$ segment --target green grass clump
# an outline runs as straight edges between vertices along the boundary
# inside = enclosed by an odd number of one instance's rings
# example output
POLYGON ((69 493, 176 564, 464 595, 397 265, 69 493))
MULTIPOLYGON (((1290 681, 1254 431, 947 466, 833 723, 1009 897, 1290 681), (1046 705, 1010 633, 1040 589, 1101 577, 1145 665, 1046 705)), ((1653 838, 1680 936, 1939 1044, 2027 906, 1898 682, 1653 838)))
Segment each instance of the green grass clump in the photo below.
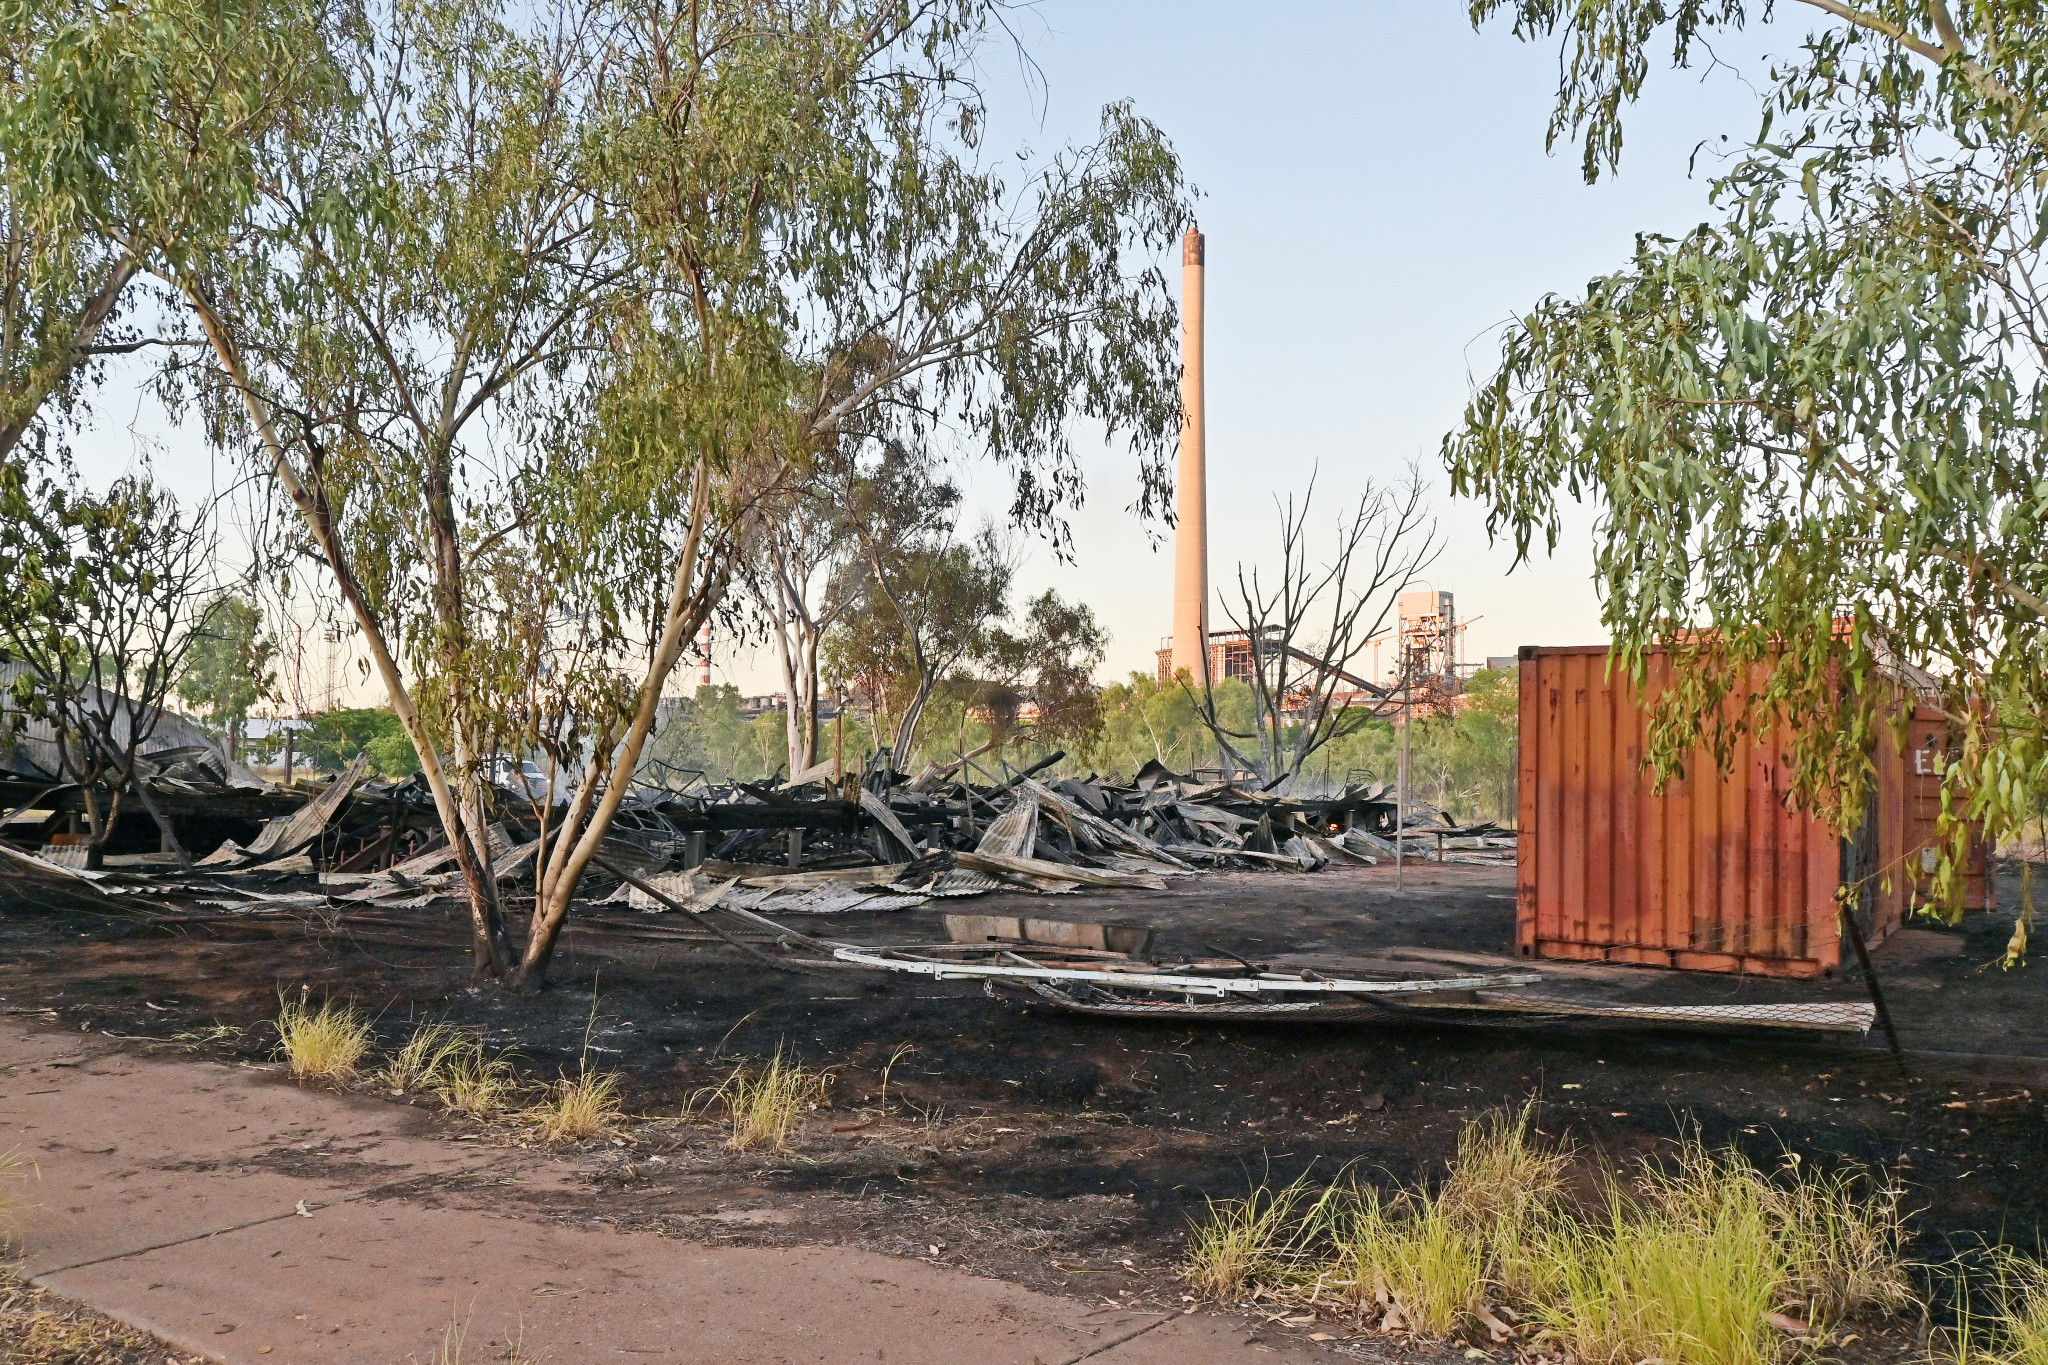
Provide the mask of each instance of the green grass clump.
POLYGON ((1366 1188, 1339 1223, 1335 1251, 1338 1284, 1348 1290, 1352 1301, 1369 1314, 1377 1313, 1384 1328, 1433 1337, 1448 1336, 1488 1302, 1488 1233, 1467 1220, 1460 1209, 1442 1196, 1419 1191, 1403 1192, 1384 1202, 1377 1191, 1366 1188))
MULTIPOLYGON (((1682 1141, 1666 1160, 1606 1175, 1589 1207, 1570 1198, 1570 1152, 1535 1142, 1530 1107, 1467 1124, 1445 1180, 1383 1192, 1342 1177, 1319 1192, 1304 1182, 1210 1205, 1192 1232, 1183 1274, 1200 1295, 1223 1300, 1259 1299, 1318 1310, 1341 1304, 1366 1326, 1434 1339, 1482 1332, 1591 1365, 1776 1365, 1851 1314, 1905 1309, 1913 1297, 1903 1261, 1898 1196, 1857 1172, 1810 1175, 1795 1158, 1777 1175, 1763 1173, 1736 1152, 1710 1152, 1696 1140, 1682 1141)), ((2009 1275, 2008 1307, 1989 1336, 2014 1343, 2040 1341, 2042 1354, 1968 1361, 1962 1365, 2048 1365, 2048 1276, 2009 1275)))
POLYGON ((1633 1188, 1614 1178, 1608 1182, 1604 1209, 1593 1218, 1558 1220, 1541 1247, 1558 1272, 1551 1296, 1536 1306, 1536 1318, 1588 1365, 1619 1365, 1653 1357, 1678 1365, 1763 1365, 1777 1358, 1784 1336, 1768 1320, 1784 1303, 1794 1261, 1767 1182, 1746 1162, 1731 1154, 1716 1156, 1688 1143, 1673 1164, 1647 1168, 1633 1188))

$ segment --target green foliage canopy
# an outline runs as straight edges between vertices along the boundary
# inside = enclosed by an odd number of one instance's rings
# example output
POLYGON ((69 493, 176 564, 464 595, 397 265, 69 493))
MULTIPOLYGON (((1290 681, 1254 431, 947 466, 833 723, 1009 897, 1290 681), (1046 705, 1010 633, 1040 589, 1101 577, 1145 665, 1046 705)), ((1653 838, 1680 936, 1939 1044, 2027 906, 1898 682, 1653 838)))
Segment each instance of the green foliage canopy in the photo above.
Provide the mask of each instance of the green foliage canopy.
POLYGON ((232 253, 279 148, 317 123, 336 84, 330 42, 354 21, 346 0, 147 0, 111 6, 86 0, 15 0, 0 7, 0 459, 32 433, 47 442, 85 402, 107 356, 136 351, 159 340, 148 323, 176 321, 136 302, 131 282, 146 273, 167 280, 231 268, 232 253))
POLYGON ((338 771, 361 754, 368 754, 373 769, 384 777, 405 777, 419 771, 419 761, 399 719, 389 708, 336 708, 317 714, 301 739, 306 762, 324 771, 338 771))
POLYGON ((271 665, 277 655, 277 644, 265 631, 260 609, 244 596, 224 595, 213 600, 201 611, 177 686, 177 695, 216 725, 238 734, 255 704, 269 695, 276 684, 271 665))
POLYGON ((100 494, 81 487, 70 469, 41 460, 0 460, 0 653, 0 661, 22 664, 9 685, 13 723, 36 716, 50 725, 64 777, 81 787, 90 829, 89 856, 95 866, 130 791, 170 834, 136 777, 136 755, 152 736, 193 641, 197 603, 208 588, 214 547, 207 519, 186 513, 170 495, 143 476, 123 477, 100 494))
MULTIPOLYGON (((1643 235, 1631 260, 1575 297, 1549 296, 1505 332, 1501 361, 1443 447, 1457 490, 1486 500, 1490 527, 1525 553, 1558 541, 1560 494, 1589 498, 1600 510, 1596 562, 1620 664, 1638 671, 1652 648, 1683 654, 1678 683, 1656 703, 1653 762, 1668 773, 1704 742, 1726 762, 1737 733, 1777 716, 1793 724, 1798 795, 1844 829, 1861 819, 1871 784, 1870 749, 1912 685, 1927 687, 1954 720, 1943 802, 1949 817, 1939 888, 1957 905, 1968 812, 1999 834, 2037 811, 2048 782, 2048 552, 2048 260, 2047 19, 2028 6, 1901 0, 1857 8, 1827 4, 1800 48, 1773 61, 1759 129, 1710 182, 1718 218, 1677 239, 1643 235), (1730 701, 1755 684, 1753 706, 1730 701)), ((1475 24, 1505 11, 1523 39, 1562 37, 1565 58, 1551 136, 1582 139, 1588 179, 1616 165, 1623 112, 1667 41, 1680 66, 1747 15, 1739 0, 1474 0, 1475 24)))

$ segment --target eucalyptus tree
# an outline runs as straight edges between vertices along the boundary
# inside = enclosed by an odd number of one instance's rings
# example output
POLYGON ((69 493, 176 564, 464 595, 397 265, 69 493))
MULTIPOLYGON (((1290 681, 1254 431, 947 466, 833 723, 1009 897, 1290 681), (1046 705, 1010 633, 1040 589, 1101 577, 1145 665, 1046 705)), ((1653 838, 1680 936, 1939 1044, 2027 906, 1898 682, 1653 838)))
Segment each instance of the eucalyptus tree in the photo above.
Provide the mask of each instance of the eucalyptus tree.
POLYGON ((991 8, 977 0, 739 0, 711 5, 671 2, 631 7, 612 36, 606 185, 629 218, 649 293, 618 325, 635 339, 606 379, 603 480, 577 486, 631 489, 644 512, 579 545, 592 557, 580 571, 634 605, 643 667, 632 704, 593 724, 592 760, 543 870, 533 926, 518 977, 543 974, 571 899, 641 758, 664 687, 687 641, 723 597, 738 558, 757 553, 764 511, 828 454, 843 458, 944 425, 1013 473, 1013 518, 1061 539, 1059 510, 1081 496, 1071 430, 1083 418, 1134 445, 1144 477, 1141 511, 1158 505, 1178 415, 1176 317, 1158 265, 1186 215, 1179 163, 1159 131, 1123 105, 1105 109, 1098 141, 1054 156, 1019 186, 975 163, 982 108, 961 73, 985 35, 991 8))
POLYGON ((156 0, 112 6, 81 0, 0 6, 0 461, 14 454, 26 438, 58 435, 48 417, 76 415, 109 357, 180 342, 175 320, 139 294, 141 277, 175 275, 234 237, 259 194, 262 169, 278 147, 316 119, 333 87, 329 40, 349 22, 349 7, 334 0, 156 0))
MULTIPOLYGON (((1184 216, 1180 168, 1156 130, 1124 109, 1108 110, 1099 142, 1055 158, 1021 190, 972 164, 979 108, 958 76, 988 18, 975 0, 803 0, 613 7, 596 0, 540 13, 486 0, 391 0, 305 44, 339 75, 291 136, 259 140, 254 173, 217 194, 222 229, 192 248, 142 258, 188 306, 211 353, 210 417, 219 440, 247 443, 293 516, 275 529, 328 572, 411 742, 468 886, 478 970, 540 980, 578 882, 626 791, 676 659, 754 549, 760 509, 833 444, 944 419, 1016 470, 1020 516, 1048 526, 1079 487, 1067 427, 1084 416, 1135 439, 1155 502, 1175 421, 1173 312, 1156 265, 1184 216), (589 755, 544 862, 525 949, 514 950, 482 852, 487 761, 495 747, 545 741, 589 755)), ((154 162, 147 173, 93 185, 95 222, 118 232, 129 195, 175 196, 178 182, 154 162)), ((104 131, 81 105, 51 123, 86 148, 104 131)))
POLYGON ((1109 635, 1085 603, 1064 601, 1055 590, 1049 589, 1025 601, 1015 630, 1000 622, 993 626, 982 659, 982 703, 999 750, 1016 735, 1022 710, 1020 692, 1028 687, 1036 718, 1023 728, 1029 739, 1045 749, 1057 744, 1079 750, 1096 746, 1103 731, 1101 692, 1093 678, 1106 657, 1109 635))
POLYGON ((847 486, 843 477, 835 477, 840 462, 832 461, 763 510, 758 554, 754 558, 749 586, 768 621, 787 700, 785 715, 789 773, 792 777, 818 764, 822 643, 858 602, 863 581, 858 538, 851 533, 841 496, 847 486))
POLYGON ((207 603, 198 613, 188 653, 176 684, 177 695, 223 731, 227 756, 235 759, 252 707, 274 693, 276 677, 272 667, 278 653, 277 641, 265 628, 261 609, 250 598, 225 592, 207 603))
POLYGON ((487 761, 499 741, 508 661, 482 616, 494 554, 529 552, 516 542, 571 442, 534 435, 534 425, 560 415, 562 381, 599 342, 594 320, 624 283, 626 262, 590 189, 588 139, 593 53, 586 13, 571 12, 556 28, 514 24, 488 3, 401 3, 371 12, 363 30, 337 51, 349 98, 337 113, 295 145, 266 190, 257 248, 239 270, 179 279, 215 356, 221 429, 252 432, 260 464, 290 500, 296 524, 279 527, 311 546, 346 602, 389 703, 412 741, 469 892, 478 969, 503 973, 516 958, 484 851, 487 761))
MULTIPOLYGON (((1620 662, 1640 672, 1649 649, 1679 650, 1686 662, 1656 707, 1652 757, 1668 773, 1703 741, 1727 764, 1736 734, 1779 718, 1792 722, 1798 797, 1845 829, 1861 820, 1871 787, 1870 749, 1913 680, 1932 686, 1954 723, 1943 794, 1947 836, 1937 883, 1956 906, 1968 811, 1996 836, 2035 812, 2048 786, 2048 553, 2048 258, 2048 125, 2043 122, 2048 16, 2029 6, 1888 0, 1860 5, 1810 0, 1812 24, 1800 47, 1772 61, 1759 127, 1710 181, 1717 218, 1678 238, 1640 237, 1633 257, 1574 297, 1548 296, 1505 332, 1500 363, 1444 446, 1456 488, 1487 500, 1491 527, 1526 553, 1559 537, 1559 493, 1589 497, 1600 509, 1596 561, 1620 662), (1729 704, 1759 679, 1753 706, 1729 704)), ((1520 38, 1561 41, 1564 56, 1550 138, 1580 140, 1588 179, 1617 166, 1624 112, 1665 46, 1682 66, 1759 9, 1736 0, 1474 0, 1474 22, 1505 13, 1520 38)))
POLYGON ((996 624, 1008 614, 1008 595, 1014 575, 1014 554, 989 525, 967 537, 957 536, 950 530, 901 543, 886 555, 870 550, 861 594, 844 628, 830 645, 834 672, 851 679, 869 695, 895 762, 908 764, 915 753, 928 706, 942 684, 967 681, 962 672, 985 659, 997 643, 996 624))

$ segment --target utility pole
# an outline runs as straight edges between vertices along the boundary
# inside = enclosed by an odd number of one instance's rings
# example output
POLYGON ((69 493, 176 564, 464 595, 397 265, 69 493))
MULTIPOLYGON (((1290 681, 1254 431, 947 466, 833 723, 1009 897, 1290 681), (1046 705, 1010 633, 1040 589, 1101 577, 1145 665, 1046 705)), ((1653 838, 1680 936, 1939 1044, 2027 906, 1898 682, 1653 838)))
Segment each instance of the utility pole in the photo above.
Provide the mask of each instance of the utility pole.
POLYGON ((1397 894, 1405 890, 1404 838, 1406 805, 1409 779, 1410 737, 1412 726, 1412 689, 1405 686, 1403 692, 1401 733, 1397 764, 1397 823, 1395 843, 1396 852, 1397 894))

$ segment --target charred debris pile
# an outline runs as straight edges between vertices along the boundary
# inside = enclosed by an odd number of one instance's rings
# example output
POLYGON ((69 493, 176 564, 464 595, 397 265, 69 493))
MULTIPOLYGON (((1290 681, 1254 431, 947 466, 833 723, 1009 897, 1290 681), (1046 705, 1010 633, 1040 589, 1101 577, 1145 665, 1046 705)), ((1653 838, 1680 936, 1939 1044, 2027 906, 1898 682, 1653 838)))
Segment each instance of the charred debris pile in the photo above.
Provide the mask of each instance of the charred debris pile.
MULTIPOLYGON (((866 943, 792 928, 801 917, 898 910, 1006 890, 1057 896, 1092 889, 1166 890, 1169 880, 1234 869, 1296 875, 1389 859, 1513 861, 1514 834, 1489 825, 1455 826, 1434 810, 1402 811, 1385 787, 1357 787, 1327 798, 1283 797, 1242 782, 1197 780, 1150 764, 1131 784, 1038 776, 1058 754, 1033 770, 969 779, 961 763, 908 776, 879 765, 836 781, 828 768, 777 784, 706 784, 636 790, 613 825, 568 932, 589 943, 689 940, 785 971, 878 973, 980 983, 993 998, 1083 1015, 1253 1021, 1293 1017, 1334 1022, 1408 1017, 1466 1024, 1796 1031, 1861 1037, 1871 1025, 1871 1006, 1830 1002, 1765 1005, 1652 1006, 1589 997, 1571 978, 1502 957, 1412 950, 1369 952, 1324 968, 1230 956, 1176 961, 1152 952, 1150 929, 1007 913, 946 912, 937 941, 866 943)), ((70 907, 163 926, 345 934, 371 942, 459 944, 464 887, 422 783, 367 781, 364 759, 317 789, 254 786, 200 754, 162 754, 146 777, 179 849, 115 847, 90 868, 71 826, 82 793, 0 779, 0 887, 12 902, 70 907)), ((563 806, 534 785, 498 788, 488 840, 493 870, 509 909, 530 898, 534 868, 563 806)))
MULTIPOLYGON (((879 764, 837 777, 828 763, 783 783, 709 783, 696 776, 674 787, 638 787, 620 808, 587 894, 648 909, 653 902, 620 880, 623 872, 694 894, 717 880, 737 881, 794 914, 898 908, 924 899, 1014 889, 1053 894, 1091 887, 1160 888, 1165 877, 1234 869, 1312 872, 1402 856, 1415 860, 1512 861, 1515 836, 1492 825, 1458 826, 1433 808, 1400 811, 1389 788, 1369 784, 1317 799, 1281 796, 1244 781, 1198 780, 1150 763, 1131 783, 1040 776, 1064 757, 1057 754, 1025 771, 994 774, 959 761, 908 775, 879 764)), ((459 893, 458 876, 424 783, 370 781, 362 758, 322 785, 278 787, 198 749, 154 754, 141 778, 150 800, 128 803, 129 816, 91 871, 79 826, 86 794, 60 783, 0 780, 0 839, 19 868, 62 869, 104 890, 198 902, 213 908, 371 904, 418 905, 459 893), (151 805, 176 835, 168 839, 142 812, 151 805)), ((515 887, 563 811, 567 796, 533 783, 495 786, 490 851, 499 879, 515 887)))

